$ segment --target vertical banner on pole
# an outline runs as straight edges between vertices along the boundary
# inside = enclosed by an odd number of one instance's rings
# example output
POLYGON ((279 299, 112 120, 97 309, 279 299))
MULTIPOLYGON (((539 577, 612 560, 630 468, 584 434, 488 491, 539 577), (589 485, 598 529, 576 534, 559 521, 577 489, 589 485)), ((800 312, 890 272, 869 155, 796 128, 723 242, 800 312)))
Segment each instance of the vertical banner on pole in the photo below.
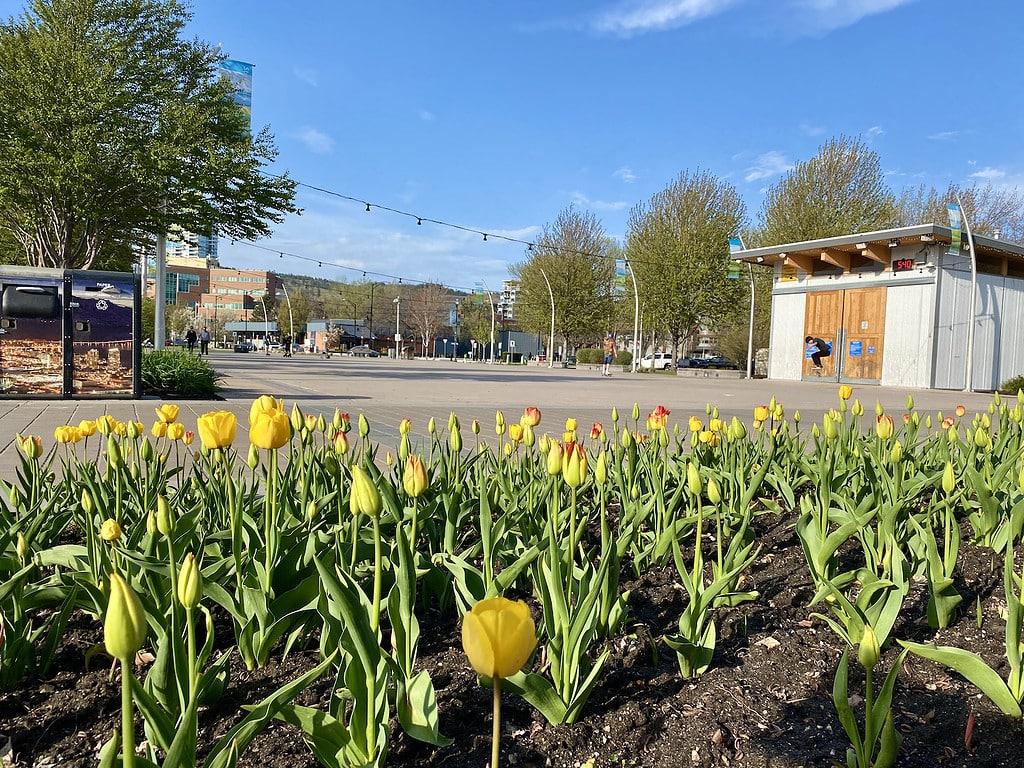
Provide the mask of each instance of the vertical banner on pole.
POLYGON ((626 263, 624 259, 616 259, 615 266, 615 276, 613 286, 613 293, 617 296, 625 295, 626 289, 626 263))
POLYGON ((226 59, 220 63, 220 75, 228 80, 233 89, 232 99, 239 105, 244 108, 251 121, 252 81, 254 64, 234 60, 226 59))
POLYGON ((950 247, 948 251, 949 255, 959 256, 960 252, 961 235, 962 217, 959 205, 955 204, 949 204, 947 208, 951 233, 951 240, 950 247))
MULTIPOLYGON (((739 279, 740 275, 740 266, 738 262, 730 258, 727 267, 727 277, 730 279, 739 279)), ((742 248, 741 241, 737 238, 729 238, 730 254, 738 253, 742 248)))

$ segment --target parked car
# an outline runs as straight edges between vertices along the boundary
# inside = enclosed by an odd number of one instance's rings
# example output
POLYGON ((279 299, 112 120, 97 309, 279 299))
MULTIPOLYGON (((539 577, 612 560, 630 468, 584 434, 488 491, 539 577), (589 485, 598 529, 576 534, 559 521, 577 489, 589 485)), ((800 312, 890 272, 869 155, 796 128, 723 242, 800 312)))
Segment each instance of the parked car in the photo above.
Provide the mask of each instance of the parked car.
POLYGON ((739 370, 739 365, 736 363, 724 357, 717 356, 707 359, 705 368, 720 369, 739 370))
POLYGON ((233 347, 233 351, 237 353, 244 353, 251 352, 255 350, 255 346, 251 343, 246 341, 235 343, 233 347))
POLYGON ((676 366, 678 368, 697 368, 702 367, 703 362, 700 358, 685 357, 677 359, 676 366))
POLYGON ((378 352, 367 345, 359 345, 351 348, 349 352, 349 356, 366 357, 370 357, 375 358, 380 356, 378 352))
POLYGON ((658 352, 656 353, 650 353, 646 355, 641 359, 640 364, 641 368, 660 370, 671 369, 673 366, 673 354, 665 352, 658 352))

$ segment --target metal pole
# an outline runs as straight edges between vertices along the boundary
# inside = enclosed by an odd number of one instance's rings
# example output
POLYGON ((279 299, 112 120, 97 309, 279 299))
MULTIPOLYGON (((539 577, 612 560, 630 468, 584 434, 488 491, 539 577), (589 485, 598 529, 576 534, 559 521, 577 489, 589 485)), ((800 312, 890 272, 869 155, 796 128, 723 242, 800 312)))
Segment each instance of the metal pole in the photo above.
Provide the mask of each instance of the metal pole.
POLYGON ((637 359, 639 355, 639 296, 637 283, 633 269, 630 261, 626 258, 625 263, 629 271, 634 286, 635 308, 633 336, 633 345, 631 365, 631 372, 635 373, 637 369, 637 359))
POLYGON ((257 295, 264 311, 265 326, 264 349, 265 351, 269 352, 268 344, 269 334, 269 319, 266 306, 264 301, 262 295, 257 295))
MULTIPOLYGON (((289 314, 289 326, 291 339, 291 343, 294 343, 295 339, 294 330, 292 308, 286 286, 282 280, 281 286, 288 304, 289 314)), ((290 353, 290 348, 288 351, 290 353)))
POLYGON ((958 193, 956 198, 967 235, 971 266, 970 311, 966 352, 965 392, 973 392, 973 360, 975 336, 977 276, 975 249, 971 228, 958 193))
POLYGON ((750 282, 751 292, 748 335, 747 360, 747 379, 753 379, 753 361, 752 357, 753 351, 753 340, 755 309, 755 288, 752 270, 752 266, 748 261, 748 269, 750 282))
MULTIPOLYGON (((164 349, 166 335, 166 238, 162 234, 156 237, 155 258, 155 293, 154 340, 153 338, 154 349, 164 349)), ((146 279, 144 274, 142 280, 146 279)))
POLYGON ((490 345, 490 363, 494 364, 495 322, 495 312, 493 298, 485 282, 483 282, 484 288, 488 295, 489 304, 491 312, 490 345))
POLYGON ((551 286, 546 274, 542 268, 538 267, 548 288, 551 305, 551 319, 548 356, 549 368, 553 368, 554 344, 555 312, 555 305, 551 286))
POLYGON ((395 345, 396 352, 395 353, 396 362, 400 357, 400 346, 401 342, 400 323, 400 296, 393 299, 396 307, 396 322, 395 345))

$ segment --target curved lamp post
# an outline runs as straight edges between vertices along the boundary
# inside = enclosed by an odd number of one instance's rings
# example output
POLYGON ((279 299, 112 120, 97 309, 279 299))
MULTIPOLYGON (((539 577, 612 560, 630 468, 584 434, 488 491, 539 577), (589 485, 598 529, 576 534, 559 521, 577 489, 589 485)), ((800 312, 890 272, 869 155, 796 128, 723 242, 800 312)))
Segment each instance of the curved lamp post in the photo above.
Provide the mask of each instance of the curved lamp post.
POLYGON ((395 357, 396 361, 400 359, 401 341, 402 339, 400 325, 400 309, 401 297, 398 296, 393 300, 396 307, 396 322, 395 345, 396 352, 395 357))
POLYGON ((548 288, 551 305, 551 318, 549 342, 548 355, 549 368, 553 368, 554 342, 555 312, 555 306, 552 289, 550 283, 546 274, 542 268, 538 267, 548 288))

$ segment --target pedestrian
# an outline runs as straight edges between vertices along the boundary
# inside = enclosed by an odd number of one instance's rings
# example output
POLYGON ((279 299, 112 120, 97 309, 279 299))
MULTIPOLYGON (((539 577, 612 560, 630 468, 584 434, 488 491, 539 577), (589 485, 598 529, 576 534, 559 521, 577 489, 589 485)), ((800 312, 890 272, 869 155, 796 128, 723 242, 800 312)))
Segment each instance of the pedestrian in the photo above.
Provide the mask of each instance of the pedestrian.
POLYGON ((606 336, 603 343, 603 361, 602 376, 611 376, 611 365, 614 359, 615 351, 615 343, 613 334, 609 332, 606 336))
POLYGON ((821 358, 829 357, 832 353, 831 346, 825 341, 819 338, 809 335, 805 337, 806 350, 811 352, 811 359, 815 370, 815 374, 820 376, 823 369, 821 362, 821 358))
POLYGON ((208 328, 204 327, 200 332, 198 337, 200 345, 200 355, 209 355, 209 346, 211 338, 211 335, 208 328))
POLYGON ((292 339, 291 335, 286 335, 283 340, 284 344, 284 357, 292 357, 292 339))
POLYGON ((190 327, 186 333, 185 338, 187 350, 190 354, 194 353, 197 337, 196 331, 190 327))

